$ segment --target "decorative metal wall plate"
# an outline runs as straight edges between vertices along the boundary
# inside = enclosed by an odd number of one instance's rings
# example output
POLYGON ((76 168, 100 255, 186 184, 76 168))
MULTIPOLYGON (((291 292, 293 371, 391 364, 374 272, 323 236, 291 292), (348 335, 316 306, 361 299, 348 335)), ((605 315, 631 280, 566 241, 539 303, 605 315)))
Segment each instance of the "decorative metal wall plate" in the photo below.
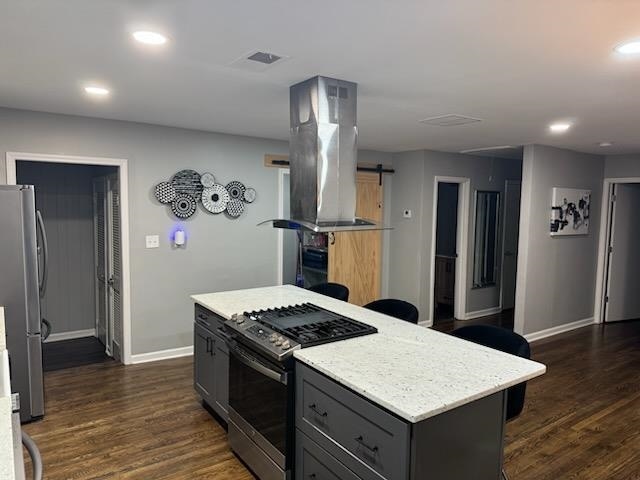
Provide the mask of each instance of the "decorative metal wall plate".
POLYGON ((156 185, 154 189, 154 195, 158 202, 169 205, 174 215, 181 220, 191 217, 197 211, 197 205, 200 201, 204 209, 209 212, 216 214, 224 212, 230 218, 239 218, 245 210, 245 204, 253 203, 256 198, 256 191, 252 188, 247 188, 241 181, 232 181, 225 185, 217 183, 214 175, 208 172, 201 174, 194 170, 186 169, 178 172, 168 182, 164 181, 156 185))
POLYGON ((230 198, 226 189, 223 185, 215 184, 212 187, 204 189, 202 193, 202 206, 208 211, 215 214, 222 213, 226 208, 230 198))
POLYGON ((246 188, 243 183, 237 181, 233 181, 225 185, 231 199, 238 199, 242 200, 243 199, 246 188))
POLYGON ((227 204, 226 210, 228 215, 233 218, 237 218, 243 213, 244 209, 244 204, 241 200, 237 199, 231 199, 227 204))
POLYGON ((192 196, 195 199, 199 199, 201 195, 203 188, 201 181, 201 177, 199 173, 193 170, 183 170, 176 173, 171 180, 171 183, 178 194, 184 194, 192 196))
POLYGON ((203 173, 201 176, 200 181, 202 185, 206 188, 210 188, 214 186, 215 182, 215 178, 213 174, 209 173, 203 173))
POLYGON ((251 188, 246 188, 246 189, 244 193, 243 200, 248 203, 252 203, 254 202, 256 197, 256 193, 255 189, 251 188))
POLYGON ((160 203, 167 204, 172 202, 176 197, 176 191, 172 184, 168 182, 160 182, 155 188, 154 194, 156 198, 160 203))
POLYGON ((190 195, 184 194, 178 194, 175 199, 171 204, 171 209, 175 216, 179 218, 184 219, 191 217, 195 212, 197 207, 197 203, 195 199, 190 195))

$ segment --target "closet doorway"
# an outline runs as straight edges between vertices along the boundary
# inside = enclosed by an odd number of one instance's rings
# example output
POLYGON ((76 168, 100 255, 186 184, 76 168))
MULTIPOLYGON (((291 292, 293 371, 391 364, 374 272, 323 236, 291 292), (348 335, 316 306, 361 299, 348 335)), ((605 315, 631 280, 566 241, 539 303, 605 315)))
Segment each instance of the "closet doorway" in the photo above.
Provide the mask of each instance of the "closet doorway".
POLYGON ((19 154, 7 154, 7 183, 30 184, 35 186, 36 208, 42 212, 49 243, 49 287, 42 301, 42 314, 50 325, 50 333, 43 347, 43 369, 48 371, 104 361, 111 358, 123 363, 130 363, 130 335, 128 232, 127 198, 122 187, 127 178, 125 160, 19 154))

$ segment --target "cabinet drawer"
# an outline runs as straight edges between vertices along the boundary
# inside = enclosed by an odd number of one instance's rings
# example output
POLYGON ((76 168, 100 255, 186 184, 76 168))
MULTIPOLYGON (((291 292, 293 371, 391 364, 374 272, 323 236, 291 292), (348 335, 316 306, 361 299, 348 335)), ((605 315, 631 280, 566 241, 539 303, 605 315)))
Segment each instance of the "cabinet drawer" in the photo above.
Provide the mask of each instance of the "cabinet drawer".
POLYGON ((213 332, 223 325, 224 319, 216 314, 201 306, 197 304, 195 306, 195 322, 203 326, 213 332))
POLYGON ((334 458, 329 455, 325 450, 299 430, 296 430, 296 469, 295 478, 301 480, 361 480, 356 475, 334 458))
POLYGON ((298 362, 296 366, 296 421, 299 428, 355 473, 364 479, 407 480, 408 471, 410 448, 410 425, 321 374, 298 362))

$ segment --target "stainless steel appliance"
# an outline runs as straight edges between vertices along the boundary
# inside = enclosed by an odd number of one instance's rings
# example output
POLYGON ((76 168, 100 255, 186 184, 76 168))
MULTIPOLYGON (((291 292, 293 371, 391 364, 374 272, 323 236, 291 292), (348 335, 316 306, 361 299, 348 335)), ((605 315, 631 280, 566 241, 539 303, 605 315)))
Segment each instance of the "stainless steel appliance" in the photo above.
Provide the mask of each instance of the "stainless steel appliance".
POLYGON ((41 215, 35 208, 34 186, 0 186, 0 305, 5 306, 5 314, 7 345, 10 357, 10 369, 12 392, 19 393, 21 402, 20 417, 22 422, 34 420, 44 415, 44 406, 40 300, 46 290, 47 254, 46 237, 41 215))
POLYGON ((385 229, 373 221, 356 217, 356 182, 357 160, 357 83, 320 76, 316 76, 290 87, 290 209, 291 218, 270 220, 261 223, 270 223, 276 228, 304 229, 320 232, 371 230, 385 229))
POLYGON ((297 349, 378 332, 375 328, 306 302, 306 304, 256 311, 234 316, 224 324, 229 340, 229 410, 228 437, 232 449, 254 472, 262 480, 276 480, 291 479, 293 474, 294 420, 294 364, 292 354, 297 349))

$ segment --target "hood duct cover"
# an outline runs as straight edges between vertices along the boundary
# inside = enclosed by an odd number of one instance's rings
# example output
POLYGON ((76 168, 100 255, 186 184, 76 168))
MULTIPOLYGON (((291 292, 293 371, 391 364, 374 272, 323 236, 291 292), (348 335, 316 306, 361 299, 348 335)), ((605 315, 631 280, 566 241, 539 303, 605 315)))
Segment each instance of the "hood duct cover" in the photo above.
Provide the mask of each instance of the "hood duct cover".
POLYGON ((262 223, 271 223, 278 228, 306 229, 318 232, 361 230, 374 230, 384 228, 369 220, 356 218, 357 122, 357 84, 350 82, 318 76, 290 87, 290 192, 291 218, 272 220, 262 223))

